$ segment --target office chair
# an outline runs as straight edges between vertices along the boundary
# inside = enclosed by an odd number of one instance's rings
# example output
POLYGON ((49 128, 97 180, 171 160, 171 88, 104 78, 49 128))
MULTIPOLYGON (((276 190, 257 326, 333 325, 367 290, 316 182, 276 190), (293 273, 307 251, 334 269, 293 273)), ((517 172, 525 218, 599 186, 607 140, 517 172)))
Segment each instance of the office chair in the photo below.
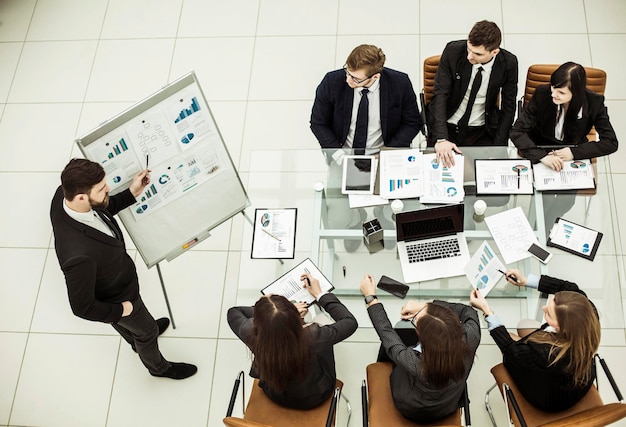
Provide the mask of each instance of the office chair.
MULTIPOLYGON (((301 410, 283 407, 270 400, 258 384, 258 379, 254 380, 249 400, 244 412, 243 418, 232 417, 233 410, 241 380, 245 373, 242 371, 237 375, 232 392, 226 416, 223 420, 224 425, 230 427, 291 427, 295 426, 310 427, 319 427, 323 426, 330 427, 335 425, 335 418, 343 383, 337 379, 335 391, 325 402, 314 408, 307 410, 301 410)), ((349 401, 345 398, 347 406, 347 414, 346 427, 349 421, 351 412, 349 401)), ((242 407, 245 400, 245 378, 242 387, 242 407)))
POLYGON ((596 355, 620 403, 604 404, 598 391, 597 382, 581 400, 570 409, 559 412, 547 412, 536 409, 526 401, 516 386, 503 364, 499 364, 491 369, 492 374, 496 380, 496 384, 489 389, 485 396, 485 405, 492 423, 496 427, 495 421, 489 403, 489 394, 494 387, 498 386, 505 401, 508 416, 514 426, 519 427, 564 427, 568 426, 589 427, 596 427, 605 426, 626 417, 626 405, 622 403, 623 397, 604 360, 596 355))
MULTIPOLYGON (((363 427, 423 427, 425 425, 414 422, 404 417, 395 407, 391 393, 390 382, 390 377, 392 370, 392 363, 388 362, 377 362, 367 366, 366 370, 367 378, 367 384, 364 379, 362 386, 362 401, 363 427)), ((461 419, 461 408, 438 422, 427 424, 430 426, 462 426, 461 419)), ((467 394, 467 385, 466 387, 463 401, 465 416, 465 420, 466 426, 470 426, 469 401, 467 394)))
POLYGON ((441 55, 436 55, 425 58, 423 66, 423 88, 420 94, 420 103, 423 126, 421 130, 422 134, 427 138, 426 115, 426 107, 433 98, 435 76, 440 62, 441 55))

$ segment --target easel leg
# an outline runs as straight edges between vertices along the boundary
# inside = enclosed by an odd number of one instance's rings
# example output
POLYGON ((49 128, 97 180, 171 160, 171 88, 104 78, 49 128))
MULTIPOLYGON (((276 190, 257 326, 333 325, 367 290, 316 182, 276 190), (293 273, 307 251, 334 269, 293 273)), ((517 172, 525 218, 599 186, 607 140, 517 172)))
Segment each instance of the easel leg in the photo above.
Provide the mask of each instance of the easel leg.
MULTIPOLYGON (((254 224, 252 219, 246 214, 244 210, 241 211, 242 214, 248 222, 249 222, 253 229, 254 231, 254 224)), ((278 259, 278 260, 282 266, 284 263, 282 259, 278 259)))
POLYGON ((166 304, 173 329, 176 329, 175 323, 171 309, 167 293, 165 287, 163 278, 159 263, 156 264, 158 274, 160 281, 166 304))

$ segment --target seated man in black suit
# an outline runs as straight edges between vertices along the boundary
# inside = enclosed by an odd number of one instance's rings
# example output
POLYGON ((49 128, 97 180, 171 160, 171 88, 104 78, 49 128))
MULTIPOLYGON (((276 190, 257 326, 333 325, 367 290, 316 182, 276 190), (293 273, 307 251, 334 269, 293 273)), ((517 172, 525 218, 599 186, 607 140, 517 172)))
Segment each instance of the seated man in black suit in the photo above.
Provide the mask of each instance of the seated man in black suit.
POLYGON ((384 67, 386 57, 381 49, 372 45, 359 45, 350 53, 343 68, 327 73, 318 87, 311 115, 310 126, 322 148, 378 148, 382 146, 397 147, 408 147, 423 125, 417 105, 416 96, 409 78, 407 74, 384 67))
POLYGON ((468 39, 449 42, 443 51, 436 75, 433 97, 427 108, 428 145, 435 147, 438 160, 446 166, 454 165, 453 152, 461 153, 457 146, 495 145, 504 146, 508 144, 509 131, 514 119, 518 77, 518 64, 516 56, 499 47, 501 42, 501 31, 495 23, 487 21, 480 21, 475 24, 469 34, 468 39))

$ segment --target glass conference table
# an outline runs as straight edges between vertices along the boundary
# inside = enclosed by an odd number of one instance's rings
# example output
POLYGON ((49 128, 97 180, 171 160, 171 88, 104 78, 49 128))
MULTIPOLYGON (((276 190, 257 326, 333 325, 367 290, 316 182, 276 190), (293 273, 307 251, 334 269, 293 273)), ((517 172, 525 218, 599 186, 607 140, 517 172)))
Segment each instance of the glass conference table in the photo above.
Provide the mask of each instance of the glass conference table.
MULTIPOLYGON (((348 196, 341 192, 342 169, 332 157, 336 150, 323 150, 328 168, 326 182, 318 184, 314 197, 311 258, 335 287, 334 294, 345 297, 361 297, 360 290, 354 286, 355 276, 359 278, 367 273, 377 277, 384 275, 404 283, 396 246, 395 218, 389 204, 375 207, 350 208, 348 196), (363 237, 362 223, 377 218, 383 229, 384 242, 367 245, 363 237)), ((544 197, 538 192, 528 195, 475 195, 474 159, 500 159, 517 157, 515 150, 507 147, 463 147, 465 203, 464 216, 464 229, 471 256, 485 239, 499 256, 497 247, 484 220, 487 216, 520 206, 527 218, 541 246, 545 247, 547 228, 561 215, 566 212, 578 195, 574 193, 548 199, 550 206, 544 206, 544 197), (475 215, 473 205, 478 198, 484 200, 488 206, 483 216, 475 215)), ((411 287, 406 298, 467 299, 471 288, 466 276, 457 276, 407 284, 411 287)), ((528 314, 532 317, 541 317, 540 294, 534 290, 507 284, 503 277, 489 294, 489 298, 521 298, 527 300, 528 314)), ((531 258, 527 258, 506 267, 517 268, 524 272, 548 274, 548 267, 531 258)), ((403 212, 428 208, 441 205, 423 205, 416 199, 403 199, 403 212)), ((573 221, 581 220, 581 218, 567 218, 573 221)), ((349 151, 343 150, 345 154, 353 154, 349 151)))

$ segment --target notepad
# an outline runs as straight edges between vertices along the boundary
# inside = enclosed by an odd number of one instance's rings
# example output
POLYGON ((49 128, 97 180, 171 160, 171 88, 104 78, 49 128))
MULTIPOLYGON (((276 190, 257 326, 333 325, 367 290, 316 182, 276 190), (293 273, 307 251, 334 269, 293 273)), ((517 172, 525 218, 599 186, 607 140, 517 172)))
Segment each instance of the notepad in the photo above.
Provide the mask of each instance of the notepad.
POLYGON ((597 252, 603 233, 588 228, 559 217, 556 219, 555 223, 550 231, 547 246, 555 247, 584 258, 593 261, 597 252))

